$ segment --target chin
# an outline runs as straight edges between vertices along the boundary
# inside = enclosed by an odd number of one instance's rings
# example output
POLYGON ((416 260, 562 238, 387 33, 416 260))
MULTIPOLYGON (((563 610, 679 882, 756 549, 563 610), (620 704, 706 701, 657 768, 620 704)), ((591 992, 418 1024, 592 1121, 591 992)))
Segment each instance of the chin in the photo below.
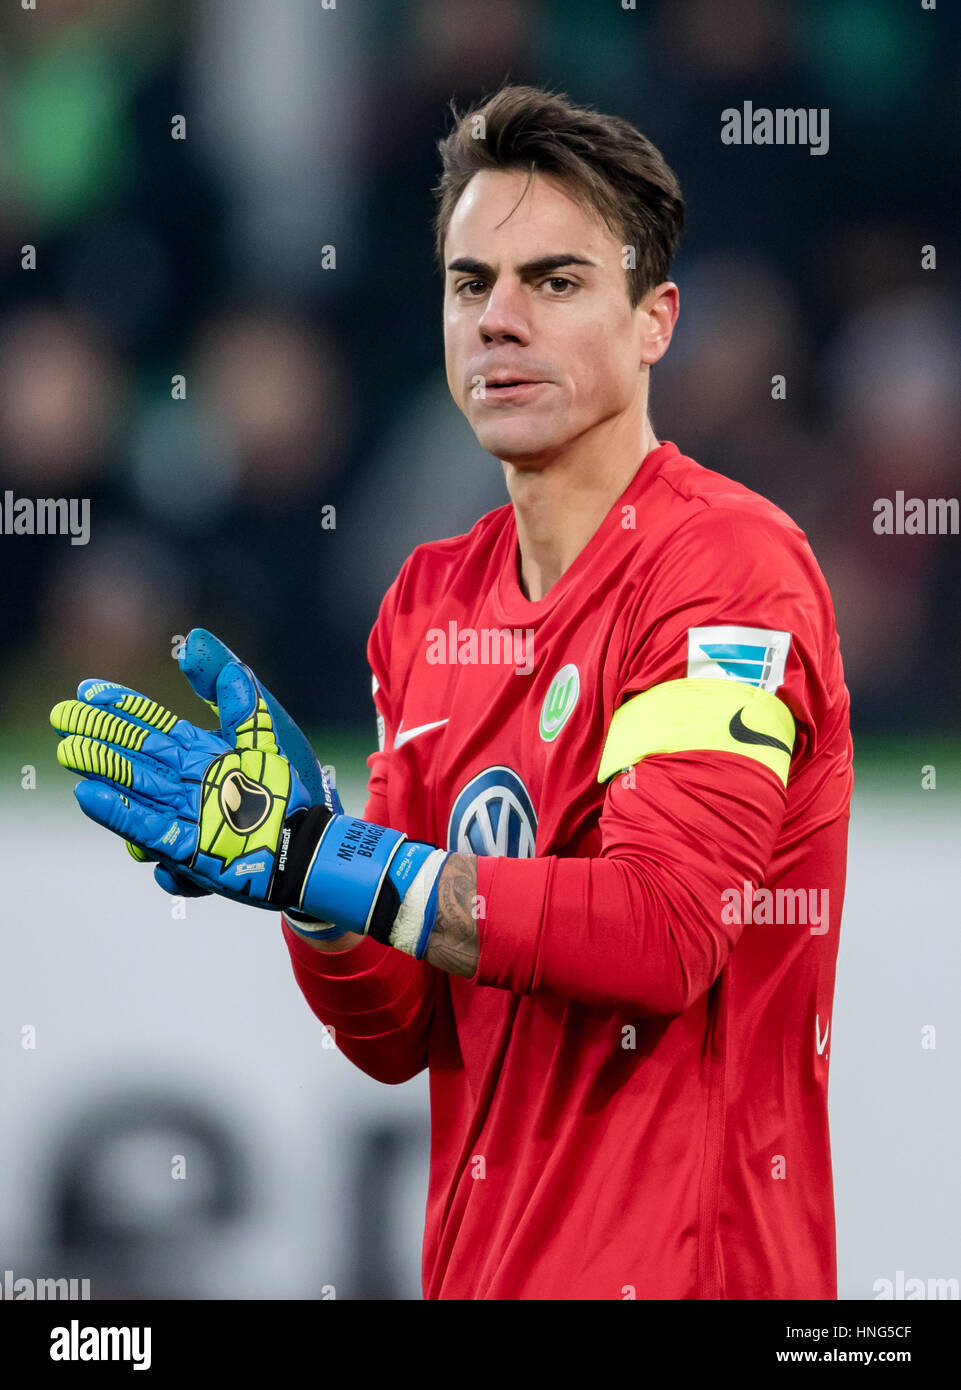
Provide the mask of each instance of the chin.
POLYGON ((520 463, 526 460, 536 460, 555 447, 555 441, 540 432, 530 432, 524 429, 501 428, 475 431, 476 436, 482 448, 503 462, 520 463))
POLYGON ((522 449, 513 444, 504 443, 500 444, 483 444, 486 451, 503 463, 512 465, 521 470, 539 467, 542 462, 546 462, 548 456, 543 448, 522 449))

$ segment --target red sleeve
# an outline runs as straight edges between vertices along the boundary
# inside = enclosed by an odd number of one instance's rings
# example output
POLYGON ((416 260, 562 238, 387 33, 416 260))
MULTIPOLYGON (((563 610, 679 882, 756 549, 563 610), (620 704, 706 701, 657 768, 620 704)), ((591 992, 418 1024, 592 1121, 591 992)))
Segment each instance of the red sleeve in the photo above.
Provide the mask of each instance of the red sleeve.
MULTIPOLYGON (((630 777, 617 774, 609 781, 600 822, 601 846, 598 858, 478 859, 478 892, 485 909, 479 922, 480 955, 473 983, 502 987, 520 994, 542 990, 563 998, 643 1015, 675 1015, 684 1011, 713 984, 741 933, 741 925, 724 921, 722 893, 747 881, 757 886, 765 877, 784 816, 787 792, 774 772, 751 758, 728 752, 687 751, 642 758, 630 777)), ((827 590, 802 535, 768 520, 719 509, 702 512, 665 546, 654 579, 625 616, 604 681, 610 687, 611 713, 631 695, 689 674, 692 630, 733 627, 777 631, 790 637, 782 681, 766 684, 790 709, 798 724, 792 771, 812 750, 826 695, 820 674, 827 590)), ((694 675, 712 674, 696 642, 694 675)))
MULTIPOLYGON (((404 570, 385 595, 367 643, 367 655, 371 673, 371 688, 377 734, 378 747, 366 760, 369 771, 368 798, 362 818, 373 824, 389 826, 389 807, 387 797, 387 759, 386 752, 397 728, 390 696, 391 686, 389 657, 390 649, 389 639, 397 589, 403 575, 404 570)), ((389 827, 400 830, 404 827, 389 827)))
MULTIPOLYGON (((296 980, 313 1013, 332 1031, 337 1047, 364 1072, 382 1082, 397 1083, 410 1079, 427 1065, 429 1036, 438 976, 433 967, 366 937, 349 951, 320 953, 292 932, 284 921, 283 930, 296 980)), ((393 733, 388 637, 399 578, 386 594, 368 642, 368 657, 372 671, 379 749, 368 757, 368 798, 363 818, 375 824, 389 825, 385 749, 393 733)))
POLYGON ((393 1084, 407 1081, 427 1066, 428 1041, 438 972, 424 963, 366 937, 352 950, 335 953, 319 953, 283 924, 283 935, 289 949, 294 976, 313 1013, 331 1030, 337 1047, 365 1073, 382 1082, 393 1084))

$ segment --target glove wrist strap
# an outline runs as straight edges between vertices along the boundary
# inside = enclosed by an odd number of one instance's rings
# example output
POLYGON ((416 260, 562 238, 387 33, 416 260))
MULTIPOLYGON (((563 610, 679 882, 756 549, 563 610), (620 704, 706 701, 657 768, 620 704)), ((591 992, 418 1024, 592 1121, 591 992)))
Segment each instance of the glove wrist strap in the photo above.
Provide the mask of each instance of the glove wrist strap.
POLYGON ((437 884, 448 852, 426 843, 410 840, 400 832, 344 815, 332 815, 324 806, 316 805, 291 815, 284 824, 269 902, 319 921, 318 931, 309 933, 316 939, 334 923, 339 930, 366 935, 422 960, 436 918, 437 884))
POLYGON ((332 818, 331 812, 321 803, 296 812, 284 821, 273 875, 267 900, 274 906, 299 908, 302 890, 312 859, 328 825, 332 818))
POLYGON ((356 933, 367 934, 373 925, 378 930, 385 917, 396 915, 404 885, 398 882, 393 871, 394 865, 406 863, 409 843, 401 832, 345 815, 336 815, 329 818, 318 838, 315 824, 297 831, 298 854, 307 846, 298 863, 302 879, 296 890, 297 896, 288 904, 296 910, 356 933))

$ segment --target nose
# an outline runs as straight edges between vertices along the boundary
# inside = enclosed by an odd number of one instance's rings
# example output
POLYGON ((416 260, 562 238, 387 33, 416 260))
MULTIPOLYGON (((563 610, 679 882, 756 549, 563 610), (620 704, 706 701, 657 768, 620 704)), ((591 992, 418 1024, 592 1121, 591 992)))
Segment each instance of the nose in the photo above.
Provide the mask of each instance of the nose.
POLYGON ((515 278, 501 277, 495 282, 490 291, 487 304, 477 322, 478 330, 486 343, 505 341, 528 343, 530 334, 527 302, 522 284, 515 278))

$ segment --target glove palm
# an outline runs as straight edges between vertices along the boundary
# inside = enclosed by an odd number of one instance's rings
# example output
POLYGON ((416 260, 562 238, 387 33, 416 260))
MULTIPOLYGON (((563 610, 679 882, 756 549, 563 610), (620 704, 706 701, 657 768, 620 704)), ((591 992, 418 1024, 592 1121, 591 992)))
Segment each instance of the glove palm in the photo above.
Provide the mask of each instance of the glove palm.
POLYGON ((78 700, 60 702, 51 713, 51 723, 63 734, 57 758, 66 768, 87 775, 74 791, 82 808, 88 815, 161 861, 157 868, 173 875, 189 874, 202 891, 215 891, 266 907, 276 905, 268 901, 285 818, 312 805, 310 796, 288 759, 280 753, 266 704, 250 671, 234 662, 224 666, 216 683, 223 723, 222 733, 205 732, 127 687, 104 681, 81 682, 78 700))

